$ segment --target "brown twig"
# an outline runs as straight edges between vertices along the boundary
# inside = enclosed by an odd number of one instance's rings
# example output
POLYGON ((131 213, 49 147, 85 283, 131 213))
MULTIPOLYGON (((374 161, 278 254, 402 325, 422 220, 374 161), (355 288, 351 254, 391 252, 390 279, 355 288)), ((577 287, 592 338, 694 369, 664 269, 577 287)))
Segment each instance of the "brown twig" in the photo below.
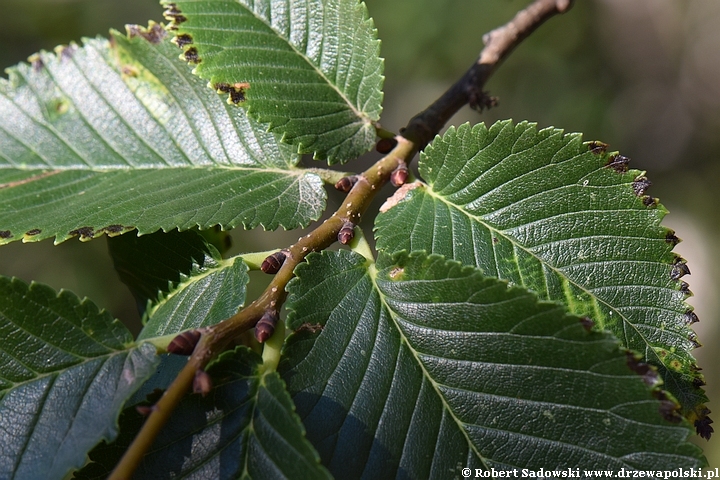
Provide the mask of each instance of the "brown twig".
POLYGON ((152 408, 149 416, 139 433, 111 474, 108 480, 120 480, 129 479, 152 444, 174 409, 191 386, 197 372, 205 369, 209 362, 216 357, 245 332, 254 326, 265 313, 271 310, 279 310, 286 296, 285 287, 293 276, 294 269, 311 252, 323 250, 337 241, 339 232, 347 222, 357 224, 382 186, 389 181, 393 171, 400 165, 410 160, 417 152, 416 146, 404 138, 398 137, 398 145, 386 156, 360 175, 341 206, 333 215, 309 234, 298 239, 297 243, 284 250, 286 258, 270 284, 256 300, 232 317, 220 323, 202 330, 200 339, 188 362, 161 398, 152 408))
POLYGON ((554 15, 566 12, 572 5, 573 0, 536 0, 525 9, 517 13, 510 22, 484 35, 483 39, 485 46, 478 59, 458 81, 454 84, 439 98, 425 110, 412 118, 401 134, 422 149, 437 135, 450 118, 466 104, 474 108, 482 109, 493 105, 493 100, 483 90, 484 85, 495 70, 517 45, 548 19, 554 15))

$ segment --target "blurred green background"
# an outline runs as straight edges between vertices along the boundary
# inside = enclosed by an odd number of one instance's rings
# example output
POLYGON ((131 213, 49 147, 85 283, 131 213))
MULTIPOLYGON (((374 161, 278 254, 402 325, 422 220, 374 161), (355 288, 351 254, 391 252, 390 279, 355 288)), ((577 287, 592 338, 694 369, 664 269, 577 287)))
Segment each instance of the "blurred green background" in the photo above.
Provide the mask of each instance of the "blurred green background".
MULTIPOLYGON (((587 140, 602 140, 632 159, 631 166, 645 170, 654 184, 651 190, 671 212, 664 222, 684 240, 675 250, 687 259, 693 276, 686 278, 696 296, 690 300, 702 322, 694 326, 704 347, 695 352, 705 373, 713 417, 720 418, 720 367, 717 286, 720 275, 720 209, 715 196, 720 174, 720 5, 716 0, 578 0, 569 14, 551 19, 513 53, 486 87, 501 101, 498 107, 481 115, 466 108, 450 122, 455 124, 511 118, 582 132, 587 140)), ((366 0, 376 22, 386 63, 385 112, 382 126, 396 131, 446 89, 475 60, 482 45, 482 34, 508 21, 528 0, 366 0)), ((110 27, 121 30, 126 23, 146 24, 149 19, 162 21, 162 8, 153 0, 2 0, 3 14, 0 18, 0 65, 8 66, 24 60, 36 51, 79 40, 83 36, 105 35, 110 27)), ((138 317, 134 301, 113 271, 103 238, 86 243, 73 240, 54 247, 50 241, 31 244, 13 244, 0 248, 0 273, 45 283, 89 297, 117 317, 137 328, 138 317)), ((283 246, 297 238, 298 232, 234 232, 235 252, 283 246)), ((712 467, 720 466, 720 439, 714 438, 709 443, 699 440, 712 467)), ((252 276, 254 284, 263 280, 260 275, 252 276)))

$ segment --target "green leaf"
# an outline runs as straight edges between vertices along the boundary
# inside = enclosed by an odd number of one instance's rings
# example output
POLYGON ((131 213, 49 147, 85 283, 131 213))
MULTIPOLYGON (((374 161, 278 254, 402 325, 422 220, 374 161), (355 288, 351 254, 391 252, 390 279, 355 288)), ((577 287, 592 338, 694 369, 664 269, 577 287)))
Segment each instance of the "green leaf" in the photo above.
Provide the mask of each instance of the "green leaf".
POLYGON ((33 479, 63 478, 68 472, 83 465, 88 451, 103 439, 112 440, 117 434, 117 418, 126 400, 153 372, 157 361, 154 347, 148 344, 134 345, 129 330, 87 300, 81 301, 69 291, 57 293, 48 287, 38 284, 27 285, 19 280, 0 277, 0 335, 3 341, 0 351, 0 451, 0 478, 33 479))
POLYGON ((119 277, 129 288, 144 311, 147 300, 157 301, 160 294, 167 294, 180 282, 183 275, 188 276, 198 267, 202 268, 207 264, 215 267, 221 259, 215 248, 211 247, 201 234, 194 230, 182 231, 173 230, 166 233, 161 232, 140 236, 130 234, 108 238, 108 248, 119 277))
POLYGON ((573 314, 588 317, 600 327, 610 329, 627 348, 642 353, 646 361, 658 367, 669 391, 677 397, 690 419, 702 422, 708 413, 702 402, 707 400, 701 388, 704 383, 690 351, 698 345, 688 324, 697 319, 685 299, 690 295, 680 277, 686 272, 683 260, 671 252, 678 239, 671 230, 659 225, 667 210, 644 192, 649 184, 641 171, 627 169, 626 157, 606 153, 599 142, 583 143, 579 134, 565 135, 558 129, 537 130, 535 124, 500 122, 487 129, 483 124, 449 129, 443 137, 438 137, 422 154, 418 170, 428 184, 419 184, 376 220, 378 248, 390 254, 402 250, 436 253, 480 268, 486 275, 498 277, 533 290, 540 298, 564 302, 573 314))
POLYGON ((147 322, 138 338, 143 339, 180 332, 184 330, 217 324, 235 314, 245 301, 246 285, 249 281, 248 268, 239 256, 228 260, 213 260, 195 268, 189 277, 183 276, 182 280, 174 290, 162 298, 146 312, 147 322))
POLYGON ((297 146, 299 153, 314 153, 315 158, 328 158, 329 164, 354 158, 370 149, 375 141, 375 125, 381 113, 383 74, 383 61, 379 56, 379 42, 375 28, 364 3, 353 0, 172 0, 161 0, 167 8, 165 14, 177 36, 175 41, 184 48, 184 57, 196 65, 194 73, 210 81, 211 87, 228 96, 228 102, 247 106, 249 115, 270 125, 271 130, 283 135, 283 140, 297 146))
POLYGON ((296 331, 289 339, 279 368, 307 430, 307 435, 331 473, 343 478, 448 478, 460 475, 460 468, 587 468, 608 470, 694 468, 704 464, 698 449, 686 441, 690 428, 673 410, 674 403, 652 398, 662 393, 642 381, 657 385, 657 375, 637 364, 610 333, 587 331, 578 317, 568 315, 561 305, 540 301, 531 292, 482 275, 480 271, 437 256, 404 255, 378 272, 367 259, 349 251, 316 253, 296 269, 297 278, 288 285, 289 326, 296 331), (637 375, 628 364, 644 375, 637 375))
MULTIPOLYGON (((177 478, 188 479, 274 478, 305 479, 327 479, 331 477, 319 463, 318 455, 304 436, 303 426, 294 412, 294 407, 282 381, 277 373, 264 371, 259 357, 248 349, 241 347, 224 355, 207 370, 214 380, 214 388, 206 398, 195 394, 185 397, 141 464, 134 478, 139 479, 177 478)), ((101 445, 89 454, 93 462, 74 477, 80 479, 105 479, 142 425, 142 419, 132 410, 123 413, 122 432, 116 443, 101 445)))
POLYGON ((83 48, 72 45, 59 50, 57 55, 40 52, 31 65, 22 64, 9 70, 9 81, 0 78, 0 244, 21 239, 28 241, 54 237, 58 243, 76 235, 84 241, 106 233, 112 235, 136 229, 142 234, 171 229, 208 228, 219 224, 228 229, 236 225, 295 228, 316 219, 324 209, 325 195, 320 178, 295 167, 300 158, 258 124, 223 102, 177 58, 178 49, 169 42, 161 25, 152 25, 148 30, 130 26, 131 38, 115 33, 111 42, 102 39, 86 40, 83 48))

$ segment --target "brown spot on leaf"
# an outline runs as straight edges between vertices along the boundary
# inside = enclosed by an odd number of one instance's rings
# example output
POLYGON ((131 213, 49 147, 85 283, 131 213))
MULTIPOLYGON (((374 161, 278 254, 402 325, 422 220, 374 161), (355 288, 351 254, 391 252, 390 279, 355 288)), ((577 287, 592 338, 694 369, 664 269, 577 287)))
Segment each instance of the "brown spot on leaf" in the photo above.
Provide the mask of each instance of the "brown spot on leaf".
POLYGON ((651 208, 656 208, 658 204, 658 199, 653 197, 648 196, 644 196, 646 197, 643 197, 643 203, 646 207, 651 208))
POLYGON ((689 289, 689 284, 683 281, 681 281, 680 284, 680 292, 681 292, 686 295, 692 295, 692 293, 689 289))
POLYGON ((592 141, 588 143, 588 147, 591 152, 598 155, 606 152, 608 147, 608 144, 598 141, 592 141))
POLYGON ((129 38, 140 37, 144 38, 147 41, 152 44, 160 44, 167 34, 165 28, 155 22, 151 22, 148 28, 138 25, 126 25, 126 29, 129 38))
POLYGON ((638 176, 633 182, 632 186, 636 196, 643 196, 647 190, 652 184, 647 178, 643 176, 638 176))
POLYGON ((138 70, 132 66, 128 65, 123 65, 121 68, 121 74, 124 75, 128 77, 132 77, 134 78, 138 76, 139 74, 138 70))
POLYGON ((498 244, 499 242, 499 238, 495 237, 492 237, 492 240, 493 244, 498 244))
POLYGON ((668 397, 665 391, 658 389, 653 392, 653 396, 660 401, 659 411, 662 417, 667 421, 674 423, 679 423, 683 420, 679 410, 679 405, 668 397))
POLYGON ((699 319, 696 314, 691 310, 689 310, 685 312, 684 316, 684 320, 687 325, 690 325, 699 322, 699 319))
POLYGON ((674 246, 678 244, 681 240, 676 236, 674 231, 672 230, 668 230, 665 237, 665 241, 670 244, 674 246))
POLYGON ((393 281, 398 281, 402 279, 404 275, 404 268, 400 267, 394 267, 391 271, 390 269, 389 275, 390 279, 395 280, 393 281))
POLYGON ((709 417, 710 410, 706 408, 701 412, 698 419, 694 423, 695 428, 698 435, 708 441, 714 431, 713 427, 709 426, 714 422, 709 417))
POLYGON ((630 160, 629 158, 622 155, 617 154, 610 156, 606 166, 614 170, 619 173, 624 173, 628 171, 628 167, 630 160))
POLYGON ((677 257, 673 265, 671 272, 671 279, 676 280, 680 279, 682 277, 691 273, 687 265, 685 260, 680 257, 677 257))
POLYGON ((7 239, 12 237, 13 236, 11 232, 12 231, 6 230, 2 231, 0 231, 0 239, 7 239))
POLYGON ((73 56, 75 52, 76 48, 74 45, 69 45, 65 46, 61 45, 56 47, 55 48, 55 52, 59 57, 61 61, 66 60, 70 60, 73 56))
POLYGON ((32 229, 27 232, 26 233, 27 236, 33 236, 37 235, 41 233, 41 230, 39 229, 32 229))
POLYGON ((183 48, 193 42, 192 36, 188 34, 178 34, 173 40, 173 41, 178 47, 183 48))
POLYGON ((186 21, 187 19, 178 8, 175 3, 168 4, 166 10, 162 13, 167 20, 172 22, 177 25, 186 21))
POLYGON ((126 229, 130 229, 133 227, 126 227, 122 225, 116 224, 112 224, 114 225, 109 225, 103 228, 102 230, 107 233, 113 235, 111 234, 116 234, 121 232, 126 229))
POLYGON ((198 54, 197 48, 193 47, 189 47, 183 54, 185 59, 188 63, 198 64, 202 62, 198 54))
POLYGON ((73 236, 80 236, 80 240, 85 240, 93 238, 94 234, 94 228, 87 226, 85 226, 69 232, 68 235, 73 236))
POLYGON ((595 324, 593 320, 588 317, 585 316, 580 318, 580 322, 584 329, 589 332, 592 330, 595 324))
POLYGON ((229 95, 228 102, 237 105, 245 101, 245 91, 250 88, 250 84, 246 82, 238 82, 232 85, 228 83, 218 83, 213 85, 213 88, 219 93, 226 93, 229 95))
POLYGON ((45 65, 42 59, 39 54, 34 54, 27 58, 35 72, 38 72, 43 69, 45 65))
POLYGON ((642 377, 642 380, 649 386, 655 386, 659 381, 658 375, 654 368, 648 364, 641 361, 640 357, 638 357, 632 352, 626 352, 626 361, 629 368, 642 377))
POLYGON ((305 331, 306 331, 312 334, 315 334, 323 330, 324 326, 321 324, 317 323, 313 324, 309 323, 303 323, 299 328, 294 331, 297 333, 305 331))

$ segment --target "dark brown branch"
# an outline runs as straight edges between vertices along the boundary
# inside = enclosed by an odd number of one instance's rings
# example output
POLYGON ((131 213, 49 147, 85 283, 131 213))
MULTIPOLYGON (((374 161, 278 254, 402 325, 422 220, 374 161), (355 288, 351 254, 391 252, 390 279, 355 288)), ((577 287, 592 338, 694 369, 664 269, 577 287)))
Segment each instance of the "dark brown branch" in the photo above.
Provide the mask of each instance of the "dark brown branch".
POLYGON ((483 90, 485 84, 494 71, 518 44, 548 19, 557 14, 566 12, 572 5, 573 0, 536 0, 525 9, 517 13, 510 22, 484 35, 483 39, 485 46, 478 59, 466 73, 429 107, 411 119, 402 134, 406 138, 422 148, 437 135, 450 118, 466 104, 481 109, 492 105, 492 100, 483 90))

